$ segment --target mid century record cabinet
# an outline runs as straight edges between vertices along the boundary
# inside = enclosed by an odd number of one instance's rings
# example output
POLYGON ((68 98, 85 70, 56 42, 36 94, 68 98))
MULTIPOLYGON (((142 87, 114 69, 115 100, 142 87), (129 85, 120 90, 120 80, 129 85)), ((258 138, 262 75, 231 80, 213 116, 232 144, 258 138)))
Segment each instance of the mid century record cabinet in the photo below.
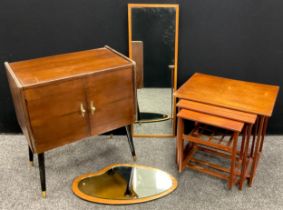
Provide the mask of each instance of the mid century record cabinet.
POLYGON ((28 142, 30 161, 33 161, 33 154, 37 152, 38 156, 42 191, 44 197, 46 192, 44 158, 44 152, 52 149, 81 139, 88 136, 97 135, 125 126, 132 154, 135 158, 135 152, 130 130, 130 125, 135 121, 136 99, 135 76, 135 63, 126 57, 107 46, 102 48, 70 53, 10 63, 6 62, 7 75, 15 107, 17 118, 21 128, 28 142))

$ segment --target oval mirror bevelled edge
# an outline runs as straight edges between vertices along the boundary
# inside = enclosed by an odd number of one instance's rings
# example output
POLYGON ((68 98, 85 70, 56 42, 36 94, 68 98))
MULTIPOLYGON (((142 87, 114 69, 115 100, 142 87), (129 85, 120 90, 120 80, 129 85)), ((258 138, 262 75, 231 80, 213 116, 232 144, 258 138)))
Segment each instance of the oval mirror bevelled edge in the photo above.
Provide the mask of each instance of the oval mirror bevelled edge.
POLYGON ((75 178, 72 185, 72 190, 75 195, 84 200, 97 203, 114 205, 142 203, 157 199, 165 196, 174 191, 177 187, 177 180, 169 174, 159 169, 141 165, 133 164, 112 164, 94 173, 83 174, 75 178))
POLYGON ((179 18, 179 4, 140 4, 132 3, 128 5, 128 27, 129 49, 129 57, 136 62, 137 111, 137 121, 132 127, 133 137, 174 137, 176 124, 176 100, 173 94, 177 87, 178 50, 179 18))

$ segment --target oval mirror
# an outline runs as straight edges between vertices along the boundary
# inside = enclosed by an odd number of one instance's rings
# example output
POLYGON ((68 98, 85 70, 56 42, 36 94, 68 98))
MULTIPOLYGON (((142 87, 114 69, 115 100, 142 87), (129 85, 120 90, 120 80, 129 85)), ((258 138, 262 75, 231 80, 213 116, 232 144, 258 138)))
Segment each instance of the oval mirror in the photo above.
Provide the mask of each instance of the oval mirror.
POLYGON ((129 204, 145 202, 162 197, 170 193, 176 189, 177 185, 176 179, 169 174, 159 169, 133 164, 114 164, 102 169, 96 173, 86 174, 80 176, 74 179, 72 189, 77 196, 85 200, 98 203, 111 204, 129 204))

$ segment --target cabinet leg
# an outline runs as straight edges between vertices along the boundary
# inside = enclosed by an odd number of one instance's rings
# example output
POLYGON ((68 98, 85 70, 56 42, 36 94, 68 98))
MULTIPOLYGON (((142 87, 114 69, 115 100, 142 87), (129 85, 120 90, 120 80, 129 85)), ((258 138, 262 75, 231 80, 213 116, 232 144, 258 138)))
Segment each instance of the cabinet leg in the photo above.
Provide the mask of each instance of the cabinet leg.
POLYGON ((137 121, 139 122, 141 119, 141 115, 139 107, 138 98, 137 101, 137 121))
POLYGON ((130 125, 126 125, 128 126, 125 126, 127 136, 129 145, 131 150, 132 155, 134 160, 136 160, 136 155, 134 145, 132 136, 131 132, 131 128, 130 125))
POLYGON ((31 147, 28 147, 29 151, 29 157, 30 165, 33 166, 33 153, 31 149, 29 148, 31 147))
POLYGON ((44 157, 44 153, 40 153, 39 155, 38 153, 38 160, 39 166, 40 178, 41 186, 42 194, 42 198, 45 198, 46 196, 46 183, 45 168, 44 157))

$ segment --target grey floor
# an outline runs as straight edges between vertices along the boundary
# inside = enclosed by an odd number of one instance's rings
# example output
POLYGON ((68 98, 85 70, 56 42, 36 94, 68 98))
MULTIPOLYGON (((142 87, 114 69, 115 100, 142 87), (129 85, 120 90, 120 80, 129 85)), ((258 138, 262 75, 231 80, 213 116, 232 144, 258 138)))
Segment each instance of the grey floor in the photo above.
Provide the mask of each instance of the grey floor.
POLYGON ((28 161, 27 143, 23 135, 0 135, 0 209, 17 209, 21 210, 32 209, 66 209, 70 210, 87 209, 129 209, 133 210, 140 209, 195 209, 269 209, 275 210, 283 209, 283 169, 282 165, 283 159, 283 136, 268 136, 265 141, 263 156, 260 162, 253 188, 244 187, 243 191, 239 191, 235 186, 230 192, 226 188, 225 182, 209 176, 188 170, 186 170, 181 174, 177 173, 175 162, 175 143, 174 139, 151 139, 141 138, 135 139, 135 143, 138 159, 137 163, 160 168, 170 173, 178 179, 179 183, 179 187, 171 194, 163 198, 153 201, 141 204, 131 205, 113 206, 91 203, 78 198, 71 192, 71 186, 73 178, 83 173, 93 172, 111 163, 132 163, 126 137, 122 136, 114 136, 112 140, 107 136, 91 138, 56 149, 46 153, 47 190, 48 194, 46 199, 42 199, 40 195, 40 190, 38 166, 36 158, 35 167, 30 167, 28 161))

